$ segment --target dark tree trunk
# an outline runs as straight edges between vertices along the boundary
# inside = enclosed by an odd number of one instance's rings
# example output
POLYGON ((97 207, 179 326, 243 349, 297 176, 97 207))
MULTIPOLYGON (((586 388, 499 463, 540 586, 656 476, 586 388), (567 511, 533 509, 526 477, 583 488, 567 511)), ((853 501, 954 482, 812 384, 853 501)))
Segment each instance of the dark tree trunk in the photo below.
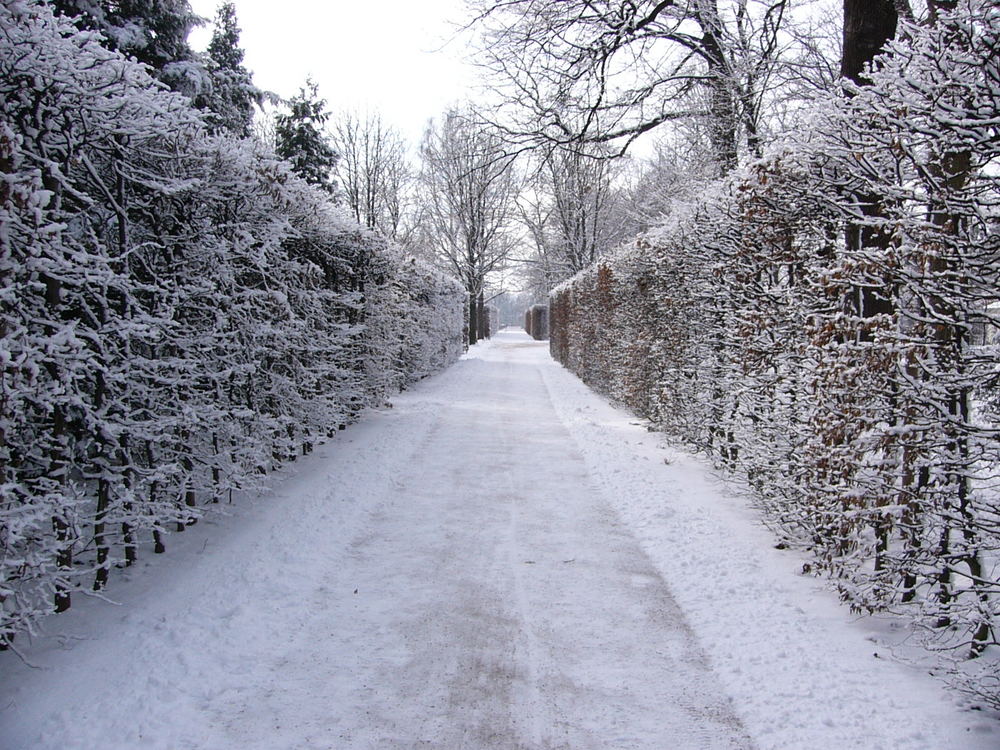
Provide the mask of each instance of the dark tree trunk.
MULTIPOLYGON (((61 486, 65 485, 68 468, 71 463, 66 415, 62 405, 56 405, 53 410, 51 434, 52 442, 49 452, 49 464, 48 475, 61 486)), ((52 517, 51 521, 56 540, 56 566, 58 571, 67 575, 71 572, 73 563, 73 530, 68 518, 63 516, 61 507, 52 517)), ((46 306, 51 312, 53 320, 58 319, 62 303, 62 283, 58 280, 44 276, 46 306)), ((61 612, 68 610, 71 605, 71 595, 66 585, 65 578, 60 576, 56 579, 54 595, 54 611, 61 612)), ((60 375, 55 364, 51 362, 47 364, 49 377, 57 381, 60 375)), ((55 334, 55 328, 51 325, 46 325, 46 333, 51 336, 55 334)))
POLYGON ((478 322, 478 294, 473 290, 469 290, 469 296, 468 309, 469 313, 468 318, 468 344, 471 346, 476 344, 478 340, 479 327, 478 322))
POLYGON ((93 587, 93 591, 102 591, 107 584, 109 573, 109 555, 110 551, 106 534, 105 521, 110 499, 110 482, 102 477, 98 482, 97 505, 94 526, 94 541, 96 549, 96 560, 97 566, 93 587))
MULTIPOLYGON (((863 70, 895 35, 898 22, 898 15, 895 0, 844 0, 843 43, 841 75, 860 85, 871 83, 862 74, 863 70)), ((858 288, 847 303, 847 308, 863 318, 892 313, 891 291, 880 287, 873 278, 872 283, 858 288)), ((849 225, 845 233, 848 253, 854 253, 865 247, 886 247, 888 239, 871 226, 868 221, 858 225, 849 225)), ((881 214, 881 196, 869 195, 856 196, 865 218, 875 218, 881 214)))
POLYGON ((721 174, 726 175, 738 166, 738 115, 735 96, 736 92, 731 65, 726 53, 725 29, 719 13, 716 0, 701 0, 696 5, 695 15, 703 32, 700 42, 704 57, 709 65, 706 80, 709 90, 708 97, 710 118, 709 135, 721 174))
MULTIPOLYGON (((897 8, 894 0, 844 0, 841 76, 861 86, 868 85, 872 81, 863 75, 864 70, 895 36, 898 22, 897 8)), ((849 222, 845 228, 845 243, 848 256, 858 256, 868 248, 881 251, 889 247, 890 237, 875 225, 878 218, 884 214, 884 197, 870 192, 862 192, 853 196, 863 217, 859 223, 849 222)), ((872 269, 848 293, 844 303, 845 312, 863 320, 892 314, 894 310, 894 290, 890 279, 872 269)), ((884 569, 892 527, 888 517, 877 511, 871 522, 876 541, 874 565, 876 574, 884 569)), ((862 323, 857 334, 858 341, 872 341, 875 335, 862 323)), ((894 401, 897 395, 894 390, 888 397, 894 401)), ((904 466, 903 475, 909 473, 904 466)))
POLYGON ((841 68, 841 76, 863 85, 870 82, 861 74, 863 70, 895 35, 898 21, 898 14, 894 0, 844 0, 843 37, 843 46, 841 68))
POLYGON ((478 327, 478 335, 479 339, 484 339, 489 337, 488 328, 488 323, 486 316, 484 292, 480 291, 476 304, 476 316, 478 327))
MULTIPOLYGON (((57 478, 61 485, 65 480, 66 467, 69 461, 66 449, 65 433, 66 427, 62 407, 56 407, 54 411, 53 428, 53 435, 57 438, 50 454, 50 463, 49 472, 51 477, 57 478)), ((57 512, 51 519, 57 542, 56 559, 57 570, 68 575, 72 569, 73 561, 72 543, 73 539, 72 528, 68 520, 57 512)), ((57 578, 54 596, 54 608, 57 613, 68 610, 71 605, 71 595, 62 578, 57 578)))

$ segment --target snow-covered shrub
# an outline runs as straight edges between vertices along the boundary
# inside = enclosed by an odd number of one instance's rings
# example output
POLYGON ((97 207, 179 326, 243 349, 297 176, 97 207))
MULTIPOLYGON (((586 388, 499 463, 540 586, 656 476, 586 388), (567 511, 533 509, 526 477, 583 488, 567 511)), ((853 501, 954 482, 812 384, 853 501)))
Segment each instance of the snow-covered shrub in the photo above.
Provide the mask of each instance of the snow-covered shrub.
POLYGON ((379 251, 383 259, 385 273, 374 283, 370 284, 366 296, 366 336, 369 352, 366 361, 372 384, 378 384, 372 397, 377 400, 404 389, 418 380, 455 362, 464 350, 463 332, 467 303, 464 287, 458 282, 416 258, 402 256, 397 248, 385 243, 379 251))
MULTIPOLYGON (((846 400, 831 420, 856 426, 856 446, 841 441, 826 452, 857 467, 854 492, 844 502, 858 520, 857 540, 846 544, 845 597, 867 608, 904 604, 921 612, 944 649, 975 656, 997 641, 1000 612, 998 497, 994 488, 1000 466, 997 421, 986 416, 981 406, 996 387, 997 352, 974 345, 974 327, 996 330, 999 321, 988 312, 1000 290, 1000 184, 996 169, 1000 152, 996 121, 1000 105, 1000 7, 980 0, 964 0, 926 26, 907 25, 867 87, 816 122, 818 139, 832 158, 824 173, 830 194, 840 191, 837 205, 862 235, 859 249, 850 243, 831 266, 830 290, 878 289, 887 302, 871 312, 857 304, 842 317, 840 338, 853 341, 867 377, 880 388, 846 400), (859 196, 876 196, 868 202, 846 199, 859 196)), ((844 344, 831 336, 823 348, 844 350, 844 344)))
POLYGON ((50 611, 68 608, 72 591, 84 585, 101 589, 114 565, 132 563, 144 542, 162 552, 165 532, 195 522, 205 502, 219 501, 233 489, 252 487, 271 468, 300 454, 392 391, 452 362, 461 350, 463 291, 430 270, 420 268, 345 217, 259 142, 211 135, 187 100, 155 83, 144 67, 103 48, 94 34, 80 31, 39 2, 7 0, 0 5, 0 394, 0 646, 50 611), (380 357, 392 364, 384 369, 370 366, 380 357))

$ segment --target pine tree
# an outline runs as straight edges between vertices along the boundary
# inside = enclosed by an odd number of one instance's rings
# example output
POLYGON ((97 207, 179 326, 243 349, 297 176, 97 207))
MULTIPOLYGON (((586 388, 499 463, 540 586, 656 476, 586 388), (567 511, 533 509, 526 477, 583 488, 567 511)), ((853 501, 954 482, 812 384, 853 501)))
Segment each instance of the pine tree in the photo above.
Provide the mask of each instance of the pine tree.
POLYGON ((216 131, 226 131, 243 138, 249 135, 252 122, 254 105, 261 106, 264 93, 254 85, 251 73, 243 66, 244 50, 239 46, 240 30, 237 24, 235 5, 231 2, 226 2, 218 7, 212 39, 207 50, 207 65, 210 78, 210 88, 196 98, 197 106, 210 111, 210 127, 216 131))
POLYGON ((288 101, 289 113, 278 115, 276 119, 276 153, 291 163, 293 170, 310 183, 333 195, 337 189, 332 175, 338 156, 323 129, 330 115, 326 108, 326 100, 319 97, 317 84, 308 78, 298 95, 288 101))
POLYGON ((189 0, 54 0, 51 4, 55 12, 68 17, 76 17, 76 24, 80 29, 97 30, 104 35, 103 45, 149 66, 156 77, 176 91, 192 95, 203 89, 206 84, 204 70, 187 42, 190 31, 204 21, 192 11, 189 0))

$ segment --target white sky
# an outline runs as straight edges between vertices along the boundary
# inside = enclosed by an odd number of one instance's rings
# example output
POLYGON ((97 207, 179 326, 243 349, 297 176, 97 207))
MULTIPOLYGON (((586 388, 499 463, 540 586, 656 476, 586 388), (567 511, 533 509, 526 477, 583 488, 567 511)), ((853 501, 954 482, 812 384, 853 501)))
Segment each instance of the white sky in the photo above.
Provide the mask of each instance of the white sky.
MULTIPOLYGON (((351 0, 234 0, 245 54, 245 63, 258 86, 286 98, 296 94, 309 74, 315 80, 331 111, 354 109, 378 111, 415 147, 428 119, 441 113, 448 106, 474 96, 475 69, 465 61, 464 39, 453 39, 456 25, 466 18, 462 0, 383 0, 372 4, 351 0)), ((191 36, 191 44, 200 51, 207 46, 216 9, 221 0, 190 0, 195 12, 209 19, 209 23, 191 36)))

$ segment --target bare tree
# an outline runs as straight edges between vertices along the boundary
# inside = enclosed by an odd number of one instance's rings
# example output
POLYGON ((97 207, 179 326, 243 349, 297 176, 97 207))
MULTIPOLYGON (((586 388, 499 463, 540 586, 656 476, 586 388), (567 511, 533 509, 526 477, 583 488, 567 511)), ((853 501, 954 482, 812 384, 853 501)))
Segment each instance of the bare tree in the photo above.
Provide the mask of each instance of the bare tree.
POLYGON ((379 114, 360 115, 348 112, 341 115, 334 124, 334 141, 340 157, 336 170, 346 203, 356 221, 392 239, 397 239, 401 232, 406 200, 406 191, 412 179, 412 172, 407 159, 405 142, 398 132, 384 122, 379 114))
POLYGON ((608 0, 568 0, 556 4, 545 0, 474 1, 478 14, 472 23, 485 28, 482 56, 509 108, 505 126, 510 135, 525 142, 565 144, 617 142, 621 153, 639 136, 667 122, 693 118, 705 120, 719 169, 724 172, 735 166, 741 149, 755 155, 761 150, 761 106, 786 41, 782 34, 791 0, 649 0, 621 3, 608 0))
MULTIPOLYGON (((516 241, 512 228, 516 207, 517 186, 512 161, 499 134, 485 129, 457 110, 451 110, 437 123, 431 123, 425 135, 421 150, 422 161, 421 184, 426 213, 424 222, 432 254, 463 283, 469 295, 471 321, 477 320, 477 302, 480 306, 487 276, 505 263, 516 241)), ((469 344, 475 344, 478 339, 477 325, 469 326, 469 344)))
POLYGON ((544 153, 531 186, 518 205, 521 219, 534 246, 527 273, 532 286, 544 289, 544 297, 552 286, 588 266, 617 244, 628 233, 627 216, 620 189, 615 183, 623 170, 623 162, 606 159, 608 149, 597 146, 588 146, 575 149, 558 149, 544 153))
POLYGON ((711 156, 697 137, 687 137, 683 134, 672 133, 670 138, 661 138, 654 143, 651 155, 627 167, 622 183, 625 204, 628 210, 626 235, 636 235, 663 223, 677 207, 687 205, 713 178, 715 171, 711 156))
POLYGON ((533 192, 522 198, 518 205, 518 210, 521 222, 526 230, 530 243, 529 257, 518 258, 522 279, 522 289, 527 293, 529 304, 547 299, 550 290, 562 281, 572 275, 559 260, 556 250, 552 245, 549 232, 552 216, 552 209, 545 197, 533 192))
POLYGON ((546 169, 553 207, 553 222, 562 257, 568 271, 574 273, 588 266, 620 239, 623 218, 614 181, 616 174, 621 171, 621 165, 578 150, 559 150, 549 155, 546 161, 546 169))

